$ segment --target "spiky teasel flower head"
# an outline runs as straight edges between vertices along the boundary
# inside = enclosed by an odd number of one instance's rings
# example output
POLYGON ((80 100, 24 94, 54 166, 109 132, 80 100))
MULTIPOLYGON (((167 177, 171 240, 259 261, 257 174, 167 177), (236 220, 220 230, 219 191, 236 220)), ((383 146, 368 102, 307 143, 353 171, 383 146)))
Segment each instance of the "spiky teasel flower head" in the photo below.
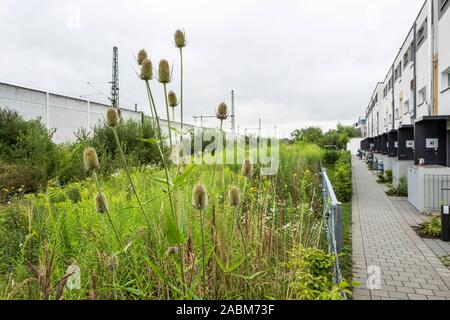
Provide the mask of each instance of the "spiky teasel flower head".
POLYGON ((242 166, 242 170, 241 170, 243 175, 248 178, 251 178, 253 174, 253 164, 251 160, 250 159, 246 159, 243 164, 242 166))
POLYGON ((176 47, 181 49, 182 48, 186 46, 186 41, 185 32, 181 30, 178 29, 174 34, 174 38, 175 44, 176 47))
POLYGON ((109 107, 111 108, 108 108, 107 113, 106 120, 107 118, 107 124, 110 128, 114 128, 118 125, 119 119, 119 115, 117 109, 113 107, 109 107))
POLYGON ((148 58, 147 51, 146 53, 145 49, 141 49, 138 54, 137 59, 138 65, 141 66, 144 61, 148 58))
POLYGON ((84 150, 84 160, 85 170, 88 172, 99 169, 100 166, 96 150, 91 147, 89 147, 84 150))
POLYGON ((179 104, 178 103, 177 97, 175 93, 176 92, 170 91, 168 94, 168 96, 169 106, 174 108, 175 107, 179 104))
POLYGON ((164 60, 161 60, 159 64, 158 75, 158 81, 164 84, 167 84, 171 82, 171 73, 170 66, 167 60, 163 59, 164 60))
POLYGON ((203 210, 205 210, 208 206, 208 196, 206 188, 202 185, 197 185, 199 186, 194 187, 192 195, 192 205, 194 209, 203 210))
POLYGON ((239 206, 241 202, 240 193, 239 189, 236 187, 231 187, 229 191, 229 203, 231 207, 237 207, 239 206))
POLYGON ((228 112, 228 108, 227 106, 223 101, 219 106, 216 112, 216 115, 219 120, 223 120, 222 121, 227 119, 229 115, 228 112))
POLYGON ((143 81, 144 80, 148 81, 153 79, 153 65, 150 59, 147 58, 146 60, 145 58, 141 65, 141 72, 140 77, 143 81))
POLYGON ((99 193, 95 198, 95 207, 98 213, 104 213, 108 211, 107 206, 105 198, 106 197, 102 196, 104 195, 99 193))

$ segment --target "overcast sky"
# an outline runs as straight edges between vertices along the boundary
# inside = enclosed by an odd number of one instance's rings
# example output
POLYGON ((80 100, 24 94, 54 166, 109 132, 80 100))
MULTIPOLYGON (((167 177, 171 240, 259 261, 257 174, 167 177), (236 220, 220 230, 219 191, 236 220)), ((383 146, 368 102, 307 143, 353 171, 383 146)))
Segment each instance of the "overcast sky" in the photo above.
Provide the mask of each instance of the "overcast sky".
MULTIPOLYGON (((192 115, 211 115, 221 101, 230 102, 230 90, 235 89, 238 123, 240 129, 257 127, 260 116, 265 130, 278 126, 279 132, 288 135, 294 129, 314 125, 327 129, 340 123, 351 124, 363 113, 377 81, 382 81, 422 5, 424 0, 229 0, 225 1, 207 0, 131 0, 127 1, 111 0, 32 0, 28 1, 0 0, 1 41, 0 46, 0 81, 14 83, 76 96, 95 94, 95 90, 85 83, 90 82, 107 97, 110 91, 112 47, 119 46, 121 104, 131 108, 138 102, 140 110, 147 112, 145 89, 135 73, 136 67, 133 55, 145 47, 155 64, 164 57, 174 64, 174 81, 169 88, 179 92, 179 57, 171 36, 177 28, 185 28, 189 43, 185 51, 185 108, 188 121, 193 122, 192 115)), ((156 81, 153 86, 158 93, 159 107, 162 111, 162 88, 156 81)), ((105 96, 88 96, 92 100, 105 101, 105 96)), ((204 125, 215 126, 211 120, 204 125)))

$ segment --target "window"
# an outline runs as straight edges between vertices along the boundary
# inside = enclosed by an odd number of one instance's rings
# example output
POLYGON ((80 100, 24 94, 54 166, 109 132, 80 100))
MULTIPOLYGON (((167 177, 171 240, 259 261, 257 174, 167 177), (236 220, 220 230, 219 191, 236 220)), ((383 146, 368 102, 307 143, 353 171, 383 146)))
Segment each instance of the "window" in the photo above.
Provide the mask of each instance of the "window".
POLYGON ((426 18, 425 20, 422 24, 417 33, 417 48, 421 48, 419 47, 424 43, 427 38, 428 26, 428 22, 426 18))
POLYGON ((425 103, 427 99, 427 92, 426 94, 427 88, 425 87, 421 89, 418 93, 418 104, 421 105, 425 103))
POLYGON ((409 52, 410 54, 409 47, 407 53, 406 51, 403 58, 403 62, 404 70, 409 62, 409 52))
POLYGON ((450 5, 450 0, 439 0, 439 20, 444 15, 450 5))
POLYGON ((398 120, 399 118, 399 110, 397 107, 395 110, 395 119, 398 120))
POLYGON ((410 106, 409 100, 406 100, 404 104, 404 114, 405 114, 409 113, 410 109, 409 110, 410 106))
POLYGON ((400 79, 402 76, 402 62, 400 62, 398 66, 398 71, 400 79))

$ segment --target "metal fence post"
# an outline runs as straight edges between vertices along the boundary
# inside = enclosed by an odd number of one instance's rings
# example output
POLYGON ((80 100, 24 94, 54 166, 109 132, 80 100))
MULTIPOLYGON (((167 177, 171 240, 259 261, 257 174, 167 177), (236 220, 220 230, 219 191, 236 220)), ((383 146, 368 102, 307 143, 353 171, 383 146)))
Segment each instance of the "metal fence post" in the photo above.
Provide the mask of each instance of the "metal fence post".
POLYGON ((342 251, 343 246, 343 242, 342 215, 342 205, 339 201, 335 206, 335 229, 336 249, 339 255, 342 251))

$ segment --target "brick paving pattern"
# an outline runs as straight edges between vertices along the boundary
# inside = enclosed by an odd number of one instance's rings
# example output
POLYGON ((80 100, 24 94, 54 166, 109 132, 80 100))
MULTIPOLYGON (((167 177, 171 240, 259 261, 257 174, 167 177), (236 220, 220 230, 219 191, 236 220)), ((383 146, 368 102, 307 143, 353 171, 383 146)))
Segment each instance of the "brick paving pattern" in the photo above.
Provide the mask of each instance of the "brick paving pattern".
POLYGON ((353 264, 354 281, 359 281, 362 285, 354 290, 354 300, 450 300, 450 270, 441 262, 440 257, 450 254, 450 244, 439 241, 420 238, 411 227, 418 225, 426 218, 418 213, 405 199, 389 198, 385 193, 385 187, 377 183, 375 177, 367 168, 363 161, 353 159, 353 180, 354 196, 352 205, 353 209, 353 264))

